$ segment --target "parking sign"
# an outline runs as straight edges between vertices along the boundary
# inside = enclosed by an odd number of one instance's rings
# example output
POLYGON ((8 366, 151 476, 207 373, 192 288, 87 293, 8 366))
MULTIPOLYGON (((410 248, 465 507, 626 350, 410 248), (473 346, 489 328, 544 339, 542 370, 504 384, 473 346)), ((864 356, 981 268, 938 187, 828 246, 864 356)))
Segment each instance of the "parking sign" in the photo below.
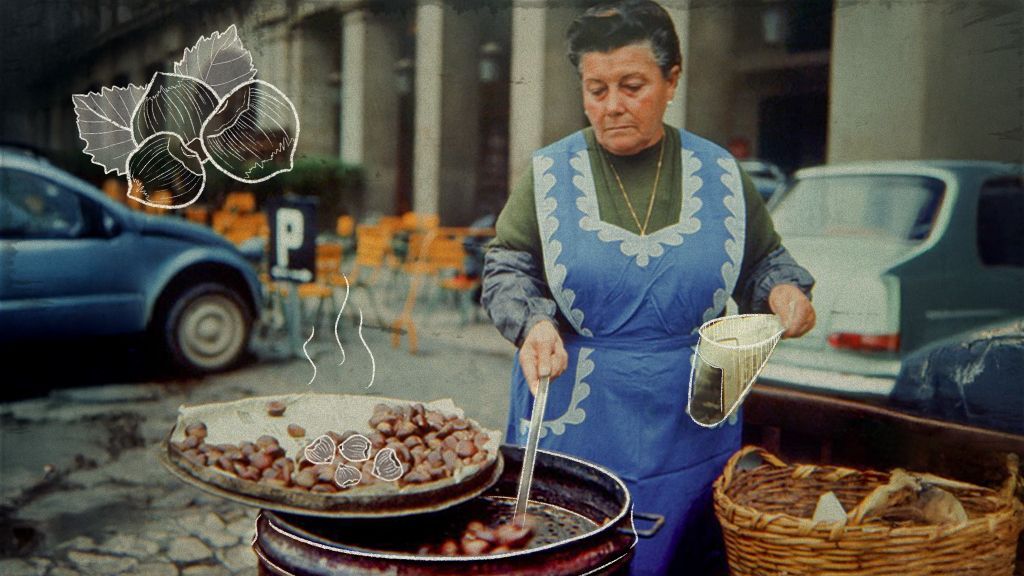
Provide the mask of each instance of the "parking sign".
POLYGON ((316 269, 315 264, 316 214, 316 198, 289 196, 270 203, 269 207, 270 233, 270 275, 275 280, 302 283, 312 282, 315 278, 316 269))

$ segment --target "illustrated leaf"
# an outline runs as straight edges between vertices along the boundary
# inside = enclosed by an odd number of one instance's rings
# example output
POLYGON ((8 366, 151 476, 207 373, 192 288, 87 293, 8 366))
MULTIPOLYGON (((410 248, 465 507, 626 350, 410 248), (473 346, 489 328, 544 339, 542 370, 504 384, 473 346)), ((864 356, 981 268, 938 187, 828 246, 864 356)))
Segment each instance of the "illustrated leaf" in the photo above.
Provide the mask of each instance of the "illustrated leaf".
POLYGON ((131 119, 135 109, 146 92, 146 87, 133 85, 126 87, 102 88, 100 93, 76 94, 72 96, 80 138, 87 143, 83 151, 92 157, 92 161, 105 169, 105 173, 116 172, 119 176, 127 173, 127 157, 137 148, 132 138, 131 119))
POLYGON ((174 73, 195 78, 207 83, 221 98, 237 86, 253 78, 257 72, 252 65, 251 54, 243 46, 237 34, 236 26, 231 25, 225 32, 213 32, 210 37, 202 36, 193 47, 185 50, 182 59, 174 65, 174 73))

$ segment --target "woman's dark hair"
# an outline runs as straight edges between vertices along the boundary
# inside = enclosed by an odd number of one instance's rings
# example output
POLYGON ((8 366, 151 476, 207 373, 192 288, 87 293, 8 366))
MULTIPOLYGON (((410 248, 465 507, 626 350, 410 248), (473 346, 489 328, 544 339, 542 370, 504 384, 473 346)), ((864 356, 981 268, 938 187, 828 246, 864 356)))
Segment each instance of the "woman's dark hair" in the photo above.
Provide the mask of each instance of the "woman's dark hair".
POLYGON ((589 9, 573 21, 567 31, 568 57, 573 66, 578 70, 582 55, 588 52, 607 52, 632 44, 649 40, 657 63, 666 79, 672 67, 681 64, 679 40, 670 16, 663 7, 651 0, 619 0, 599 4, 589 9))

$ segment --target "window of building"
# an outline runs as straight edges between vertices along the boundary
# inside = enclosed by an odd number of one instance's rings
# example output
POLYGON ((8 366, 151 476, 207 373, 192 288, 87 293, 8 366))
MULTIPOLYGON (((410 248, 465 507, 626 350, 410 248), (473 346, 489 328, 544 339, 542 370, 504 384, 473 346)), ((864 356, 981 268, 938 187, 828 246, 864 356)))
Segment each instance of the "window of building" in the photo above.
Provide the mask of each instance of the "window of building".
POLYGON ((977 239, 979 255, 984 266, 1001 266, 1024 267, 1024 178, 1015 177, 990 180, 983 185, 979 198, 977 221, 977 239))

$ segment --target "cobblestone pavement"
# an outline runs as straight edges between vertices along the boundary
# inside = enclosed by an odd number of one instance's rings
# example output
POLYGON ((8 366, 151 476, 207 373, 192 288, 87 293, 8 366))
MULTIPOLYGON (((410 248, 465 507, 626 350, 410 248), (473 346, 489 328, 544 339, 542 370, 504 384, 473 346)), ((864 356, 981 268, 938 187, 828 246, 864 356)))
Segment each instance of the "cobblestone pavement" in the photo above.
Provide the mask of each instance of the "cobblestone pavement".
POLYGON ((158 446, 173 425, 178 405, 231 400, 249 396, 313 390, 324 392, 364 394, 426 400, 450 397, 486 427, 502 429, 507 408, 507 383, 513 349, 488 323, 459 327, 454 316, 440 316, 420 327, 420 354, 390 348, 390 334, 367 328, 362 333, 374 355, 376 371, 372 387, 366 389, 373 367, 353 328, 342 328, 347 361, 339 368, 340 354, 330 326, 319 329, 309 348, 319 370, 311 386, 312 368, 307 360, 261 361, 231 372, 197 381, 123 384, 56 390, 45 398, 0 404, 0 576, 54 576, 134 574, 157 576, 255 574, 257 561, 251 549, 256 511, 206 494, 173 478, 158 462, 158 446))

